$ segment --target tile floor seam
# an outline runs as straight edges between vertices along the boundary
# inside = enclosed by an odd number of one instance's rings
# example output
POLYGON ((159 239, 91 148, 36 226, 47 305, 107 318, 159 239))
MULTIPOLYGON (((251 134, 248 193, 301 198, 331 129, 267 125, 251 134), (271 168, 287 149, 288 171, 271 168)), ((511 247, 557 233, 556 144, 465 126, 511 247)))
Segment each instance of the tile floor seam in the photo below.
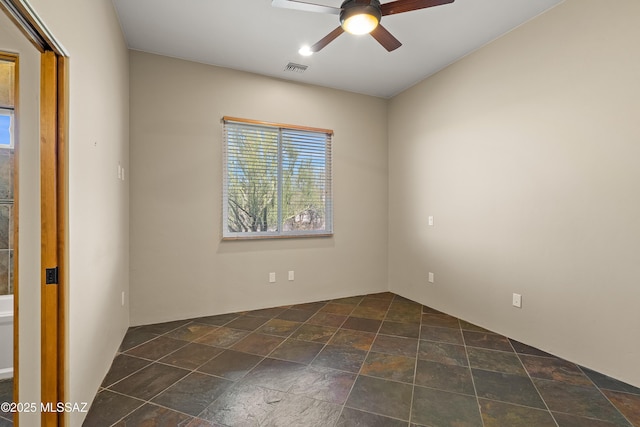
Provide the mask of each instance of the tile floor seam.
MULTIPOLYGON (((156 406, 175 412, 188 416, 190 419, 186 421, 191 421, 198 417, 188 414, 177 409, 168 407, 151 401, 144 401, 144 403, 112 424, 110 427, 115 427, 116 425, 141 408, 146 405, 151 405, 156 406)), ((127 396, 130 397, 132 396, 127 396)))
MULTIPOLYGON (((190 374, 187 374, 158 393, 154 395, 148 399, 141 399, 134 396, 116 392, 117 393, 127 397, 136 399, 143 402, 143 404, 127 414, 111 425, 112 427, 125 419, 134 412, 148 404, 160 407, 189 416, 191 418, 195 418, 197 417, 179 410, 175 408, 171 408, 153 401, 154 399, 162 394, 170 388, 177 384, 186 378, 190 374)), ((110 390, 108 390, 114 392, 116 391, 110 390)), ((203 412, 201 411, 199 414, 203 412)))
MULTIPOLYGON (((386 415, 381 413, 357 408, 346 405, 345 404, 345 408, 346 408, 370 414, 373 414, 378 416, 395 420, 403 422, 405 422, 409 425, 411 425, 412 424, 410 420, 409 421, 398 418, 390 415, 386 415)), ((301 426, 296 426, 299 427, 303 427, 301 426)))
MULTIPOLYGON (((307 365, 309 368, 319 355, 326 347, 331 340, 335 335, 342 327, 347 320, 350 315, 346 315, 345 318, 341 324, 331 336, 316 355, 307 365)), ((287 337, 265 357, 268 357, 286 341, 293 336, 293 334, 309 321, 313 316, 304 322, 294 331, 287 337)), ((320 308, 314 315, 320 312, 320 308)), ((295 337, 291 339, 296 339, 295 337)), ((282 360, 281 358, 277 360, 282 360)), ((355 309, 355 305, 353 310, 355 309)))
MULTIPOLYGON (((194 323, 193 319, 185 319, 181 320, 177 320, 176 322, 186 321, 185 322, 185 323, 178 326, 172 329, 166 331, 160 334, 155 334, 158 336, 165 336, 170 333, 175 331, 176 330, 188 325, 192 323, 194 323)), ((163 323, 167 323, 169 322, 165 322, 163 323)))
MULTIPOLYGON (((627 418, 625 414, 621 411, 618 408, 609 398, 595 382, 594 380, 585 373, 581 366, 576 364, 579 370, 585 375, 598 391, 611 405, 629 424, 630 426, 634 426, 633 422, 627 418)), ((618 390, 604 389, 609 390, 613 392, 620 393, 624 393, 618 390)), ((639 396, 633 393, 625 393, 631 395, 639 396)))
MULTIPOLYGON (((107 389, 115 385, 137 373, 149 366, 154 362, 152 361, 148 364, 135 371, 120 379, 110 384, 109 386, 105 387, 100 386, 100 388, 107 389)), ((147 361, 146 359, 143 360, 147 361)))
MULTIPOLYGON (((178 368, 174 366, 162 364, 157 361, 147 366, 149 367, 153 365, 154 364, 160 365, 167 366, 177 369, 187 371, 187 374, 172 383, 154 395, 153 395, 148 399, 146 399, 147 402, 151 402, 151 400, 158 396, 177 383, 181 381, 193 372, 182 368, 178 368)), ((146 400, 132 395, 127 395, 127 396, 135 398, 141 400, 146 400)), ((115 390, 110 390, 113 391, 115 390)))
MULTIPOLYGON (((237 380, 231 380, 227 378, 217 375, 202 371, 194 370, 192 371, 190 371, 190 372, 187 376, 192 373, 196 373, 205 375, 207 376, 216 378, 224 380, 231 381, 235 382, 240 380, 245 377, 241 377, 237 380)), ((256 365, 251 368, 251 370, 260 363, 264 360, 264 356, 256 365)), ((165 389, 165 391, 169 388, 176 384, 177 383, 173 383, 173 384, 165 389)), ((165 366, 175 367, 177 366, 171 365, 166 365, 165 363, 165 366)), ((208 363, 207 361, 205 364, 208 363)), ((183 369, 185 368, 180 368, 183 369)))
MULTIPOLYGON (((278 336, 279 335, 263 334, 266 335, 272 336, 280 338, 284 338, 281 343, 280 343, 274 348, 266 355, 262 357, 261 361, 254 366, 240 378, 234 382, 236 383, 230 387, 233 387, 241 381, 251 373, 263 361, 268 358, 277 360, 290 361, 283 359, 279 359, 270 357, 272 353, 282 346, 283 343, 289 339, 296 339, 292 337, 294 333, 298 330, 305 324, 314 316, 319 313, 321 309, 318 309, 310 318, 303 322, 293 331, 286 337, 278 336)), ((322 348, 314 358, 306 365, 305 370, 309 368, 313 362, 322 351, 328 344, 330 340, 346 321, 348 317, 348 314, 341 324, 341 326, 336 329, 329 340, 324 344, 322 348)), ((209 406, 215 403, 224 393, 215 399, 204 409, 198 415, 198 417, 204 413, 209 406)), ((289 392, 293 386, 293 383, 284 393, 290 394, 289 392)), ((259 386, 268 390, 278 391, 280 390, 275 390, 265 387, 259 386)), ((253 332, 252 330, 249 335, 252 333, 259 333, 255 332, 260 328, 256 328, 253 332)), ((270 320, 277 318, 275 317, 268 319, 266 323, 270 320)), ((211 360, 215 359, 217 356, 211 359, 211 360)), ((355 305, 354 308, 355 310, 355 305)), ((239 342, 242 340, 238 341, 239 342)), ((345 401, 346 403, 346 398, 345 401)))
MULTIPOLYGON (((176 341, 183 342, 184 344, 176 349, 171 351, 168 353, 161 356, 157 359, 151 359, 136 355, 128 353, 131 349, 124 353, 123 354, 127 356, 134 357, 148 361, 155 362, 159 361, 160 359, 170 355, 174 353, 179 350, 183 349, 185 347, 190 343, 185 341, 167 337, 165 337, 176 341)), ((146 344, 150 342, 154 340, 152 340, 144 344, 146 344)), ((155 337, 158 338, 160 337, 155 337)))
POLYGON ((419 326, 417 347, 415 360, 414 363, 414 371, 412 389, 410 404, 409 419, 409 425, 410 427, 413 414, 413 406, 416 383, 416 379, 418 368, 419 353, 420 349, 420 343, 422 339, 422 317, 424 313, 422 307, 425 306, 421 304, 420 313, 420 321, 419 326))
POLYGON ((515 348, 511 339, 508 339, 509 344, 513 350, 520 363, 526 374, 544 405, 547 411, 551 416, 553 420, 557 427, 559 427, 559 424, 550 408, 549 407, 546 401, 540 392, 537 386, 533 380, 533 378, 527 369, 522 359, 521 354, 517 352, 515 348))
MULTIPOLYGON (((374 339, 369 347, 369 349, 365 355, 359 370, 351 386, 349 391, 346 395, 345 401, 342 406, 338 419, 335 424, 337 424, 342 416, 344 410, 347 405, 348 400, 352 393, 359 376, 371 350, 384 321, 386 318, 390 309, 392 303, 395 298, 395 295, 386 311, 383 319, 378 327, 378 332, 376 332, 374 339)), ((355 307, 359 306, 362 301, 364 301, 364 297, 353 309, 351 312, 352 314, 355 309, 355 307)), ((348 320, 348 315, 343 324, 348 320)), ((353 409, 360 410, 355 408, 350 408, 353 409)), ((409 422, 410 425, 410 419, 409 422)))
MULTIPOLYGON (((195 368, 190 371, 195 372, 205 373, 206 372, 198 371, 198 369, 215 359, 223 353, 225 349, 213 346, 209 346, 211 347, 222 350, 222 351, 209 359, 195 368)), ((176 367, 182 369, 189 369, 182 366, 170 364, 166 362, 162 362, 161 360, 165 358, 170 355, 165 356, 161 359, 160 359, 156 362, 167 366, 176 367)), ((193 342, 189 344, 199 344, 197 343, 193 342)), ((201 345, 205 345, 207 344, 203 344, 201 345)), ((183 347, 184 348, 187 346, 183 347)))
POLYGON ((152 338, 134 346, 126 350, 117 352, 119 354, 124 354, 129 351, 141 346, 150 342, 154 340, 160 336, 158 335, 152 338))
MULTIPOLYGON (((561 411, 550 411, 552 415, 555 414, 559 414, 564 415, 575 418, 582 418, 594 421, 601 422, 612 423, 610 421, 592 417, 593 416, 578 415, 574 413, 565 412, 561 411)), ((628 426, 624 426, 627 427, 636 427, 636 426, 625 418, 624 421, 628 422, 628 426)))
POLYGON ((114 426, 118 423, 123 420, 134 412, 136 411, 146 404, 147 402, 142 399, 136 398, 132 396, 112 390, 106 389, 103 390, 108 391, 125 397, 134 399, 140 402, 141 402, 141 404, 115 421, 114 423, 110 424, 110 427, 114 426))
POLYGON ((462 337, 463 346, 465 351, 465 353, 467 360, 467 367, 470 375, 477 407, 480 418, 481 425, 484 427, 485 426, 482 408, 480 404, 480 400, 475 382, 475 378, 474 378, 469 357, 465 336, 461 328, 460 333, 462 337))

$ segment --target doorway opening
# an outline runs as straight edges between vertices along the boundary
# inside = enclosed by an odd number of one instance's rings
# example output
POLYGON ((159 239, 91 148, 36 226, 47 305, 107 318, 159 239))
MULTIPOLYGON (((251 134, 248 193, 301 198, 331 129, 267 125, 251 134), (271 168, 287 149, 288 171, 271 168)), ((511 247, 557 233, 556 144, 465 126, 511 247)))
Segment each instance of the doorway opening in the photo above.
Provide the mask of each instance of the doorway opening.
MULTIPOLYGON (((37 319, 29 318, 27 333, 40 333, 40 359, 39 368, 32 358, 24 357, 20 351, 23 343, 18 332, 22 327, 20 308, 34 309, 34 305, 21 299, 21 282, 18 276, 18 241, 14 236, 13 303, 13 390, 8 391, 9 398, 1 401, 20 402, 22 373, 28 372, 28 394, 40 393, 40 401, 52 408, 59 402, 66 401, 66 289, 66 240, 67 200, 66 190, 67 174, 67 155, 66 142, 67 134, 67 55, 28 3, 21 0, 0 0, 0 9, 40 54, 39 69, 39 115, 30 118, 35 120, 31 127, 37 129, 39 143, 36 158, 29 157, 29 170, 33 171, 33 158, 39 163, 40 231, 34 235, 39 242, 39 250, 29 251, 30 255, 40 254, 39 269, 35 261, 23 267, 22 274, 40 275, 39 304, 40 329, 34 326, 37 319), (20 366, 25 360, 36 372, 20 366), (34 383, 40 378, 39 389, 34 383)), ((40 411, 40 424, 44 426, 66 425, 66 414, 54 411, 40 411)), ((13 119, 20 121, 21 106, 17 92, 26 86, 21 82, 16 55, 15 70, 13 119)), ((7 421, 17 427, 24 416, 26 424, 34 425, 36 414, 21 414, 17 412, 7 421)), ((19 138, 14 136, 14 171, 23 166, 17 159, 20 155, 20 149, 29 146, 32 155, 34 146, 28 144, 21 147, 19 138)), ((2 186, 0 182, 0 284, 2 282, 2 186)), ((17 211, 21 205, 15 191, 13 210, 14 228, 17 228, 18 216, 17 211)), ((36 247, 32 238, 28 244, 21 245, 23 263, 26 258, 26 249, 36 247)), ((23 57, 24 63, 34 65, 33 58, 30 54, 23 57)), ((29 195, 32 203, 34 194, 25 187, 21 196, 29 195)), ((30 286, 22 287, 33 294, 35 282, 29 281, 30 286)), ((30 174, 29 188, 38 188, 33 186, 35 175, 30 174)), ((5 425, 6 414, 0 414, 0 425, 5 425)), ((21 70, 33 77, 34 68, 21 70)), ((23 228, 22 237, 26 234, 35 230, 23 228)), ((0 181, 2 173, 2 160, 0 156, 0 181)), ((7 388, 1 385, 0 394, 7 388)))
POLYGON ((11 401, 13 389, 14 363, 14 295, 15 291, 14 272, 17 259, 14 253, 14 242, 18 242, 14 235, 17 231, 14 220, 17 216, 14 207, 17 190, 15 175, 15 151, 17 142, 15 133, 16 125, 16 99, 17 87, 16 83, 17 55, 0 52, 0 401, 11 401))

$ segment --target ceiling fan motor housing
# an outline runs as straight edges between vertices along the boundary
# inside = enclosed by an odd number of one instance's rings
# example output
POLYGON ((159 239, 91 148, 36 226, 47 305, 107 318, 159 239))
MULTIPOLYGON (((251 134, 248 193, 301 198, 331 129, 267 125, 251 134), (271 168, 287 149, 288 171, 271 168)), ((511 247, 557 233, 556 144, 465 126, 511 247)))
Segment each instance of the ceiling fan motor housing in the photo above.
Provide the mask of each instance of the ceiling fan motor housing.
POLYGON ((340 21, 341 25, 349 18, 356 15, 365 14, 370 15, 376 18, 378 22, 380 22, 382 15, 381 16, 380 1, 378 0, 371 0, 367 3, 360 0, 346 0, 341 4, 340 21))

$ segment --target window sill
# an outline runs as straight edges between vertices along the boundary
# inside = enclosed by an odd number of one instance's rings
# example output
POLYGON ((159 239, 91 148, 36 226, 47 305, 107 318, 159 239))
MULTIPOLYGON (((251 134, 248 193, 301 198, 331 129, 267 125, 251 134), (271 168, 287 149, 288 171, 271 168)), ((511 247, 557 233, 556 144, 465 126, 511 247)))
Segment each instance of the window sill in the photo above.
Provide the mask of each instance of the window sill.
POLYGON ((257 240, 280 239, 288 239, 311 238, 322 238, 333 237, 333 233, 324 233, 322 234, 310 234, 288 235, 266 235, 248 236, 226 237, 222 237, 221 241, 228 241, 251 240, 257 240))

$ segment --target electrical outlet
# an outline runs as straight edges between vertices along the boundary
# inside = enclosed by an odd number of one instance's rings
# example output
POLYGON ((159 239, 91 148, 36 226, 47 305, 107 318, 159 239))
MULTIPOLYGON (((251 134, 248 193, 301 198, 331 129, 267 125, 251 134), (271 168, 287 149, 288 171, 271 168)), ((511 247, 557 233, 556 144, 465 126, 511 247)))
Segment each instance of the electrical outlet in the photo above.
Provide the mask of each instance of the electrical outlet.
POLYGON ((428 216, 428 224, 429 226, 433 226, 434 224, 434 217, 432 216, 428 216))
POLYGON ((269 275, 269 283, 275 283, 276 281, 276 273, 274 272, 270 272, 269 275))
POLYGON ((294 281, 294 272, 295 271, 291 270, 289 271, 288 272, 288 280, 290 281, 294 281))
POLYGON ((124 308, 125 304, 125 291, 122 291, 121 296, 121 304, 124 308))
POLYGON ((428 274, 428 282, 430 283, 434 283, 434 273, 430 272, 428 274))
POLYGON ((512 303, 514 307, 521 308, 522 298, 521 294, 513 293, 513 296, 512 303))

